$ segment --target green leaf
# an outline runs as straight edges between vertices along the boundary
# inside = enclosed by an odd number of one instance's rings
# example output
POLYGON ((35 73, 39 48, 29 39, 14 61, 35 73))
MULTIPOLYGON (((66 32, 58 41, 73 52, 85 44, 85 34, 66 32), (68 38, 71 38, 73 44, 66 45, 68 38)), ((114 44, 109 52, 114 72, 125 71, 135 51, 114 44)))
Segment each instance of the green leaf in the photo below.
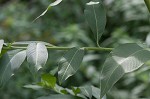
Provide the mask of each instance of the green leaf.
POLYGON ((100 89, 93 86, 92 87, 92 94, 96 99, 100 99, 100 89))
POLYGON ((56 0, 56 1, 50 4, 49 5, 46 10, 33 21, 33 22, 44 15, 45 15, 45 13, 51 8, 49 7, 55 6, 62 2, 62 0, 56 0))
POLYGON ((45 86, 43 87, 50 88, 54 88, 56 83, 56 77, 52 76, 54 75, 48 74, 42 74, 42 76, 41 83, 45 86))
POLYGON ((0 40, 0 53, 1 55, 1 51, 4 43, 4 40, 0 40))
POLYGON ((83 49, 73 48, 68 51, 66 53, 60 60, 59 64, 58 75, 59 82, 61 83, 71 76, 75 74, 79 68, 84 56, 84 51, 83 49))
MULTIPOLYGON (((92 94, 96 99, 100 99, 100 89, 96 87, 92 86, 92 94)), ((106 96, 105 96, 101 99, 106 99, 106 96)))
POLYGON ((80 87, 81 93, 86 96, 90 99, 92 98, 92 87, 90 86, 83 86, 85 87, 80 87))
POLYGON ((10 60, 8 54, 4 54, 0 59, 0 88, 3 87, 6 82, 10 79, 12 73, 11 68, 10 64, 9 66, 8 64, 10 60))
POLYGON ((2 87, 10 78, 13 74, 15 70, 19 68, 24 61, 26 57, 26 51, 17 52, 20 50, 12 50, 14 51, 10 51, 3 55, 0 60, 0 87, 2 87))
POLYGON ((59 95, 55 95, 45 96, 37 98, 38 99, 83 99, 81 98, 69 95, 63 95, 57 94, 59 95))
POLYGON ((88 24, 89 25, 91 29, 94 34, 95 39, 96 39, 98 45, 98 43, 104 31, 106 24, 106 12, 101 0, 94 0, 86 4, 86 7, 84 12, 86 20, 87 20, 88 24))
POLYGON ((30 68, 33 68, 37 71, 45 65, 48 58, 48 52, 46 46, 42 43, 32 43, 28 45, 27 50, 27 61, 29 62, 30 66, 33 66, 30 68))
POLYGON ((22 87, 27 88, 29 88, 34 90, 38 90, 42 89, 42 87, 37 85, 26 85, 22 87))
POLYGON ((12 72, 14 73, 21 65, 25 60, 26 58, 26 50, 25 50, 15 53, 12 51, 8 52, 9 57, 11 58, 10 63, 12 72), (14 56, 14 54, 15 54, 15 55, 14 56), (12 55, 13 55, 13 56, 12 57, 12 55))
POLYGON ((101 73, 101 81, 100 85, 101 91, 101 98, 105 95, 116 82, 126 73, 131 72, 138 69, 140 67, 145 63, 150 60, 150 51, 148 49, 141 46, 137 44, 132 43, 130 44, 124 44, 116 48, 111 52, 110 57, 107 58, 103 66, 101 73))

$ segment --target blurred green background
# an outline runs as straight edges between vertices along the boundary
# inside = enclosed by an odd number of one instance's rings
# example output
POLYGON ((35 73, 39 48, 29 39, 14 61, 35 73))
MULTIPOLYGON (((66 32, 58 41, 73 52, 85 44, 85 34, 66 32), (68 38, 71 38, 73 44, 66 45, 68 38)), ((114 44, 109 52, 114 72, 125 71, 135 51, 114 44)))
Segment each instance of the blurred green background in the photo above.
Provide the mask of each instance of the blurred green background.
MULTIPOLYGON (((54 0, 0 0, 0 39, 4 39, 6 43, 7 42, 24 41, 28 40, 35 41, 44 41, 59 46, 79 47, 88 46, 96 46, 95 41, 93 35, 86 22, 83 15, 85 4, 91 0, 65 0, 57 6, 52 8, 42 17, 32 23, 33 20, 45 10, 50 3, 54 2, 54 0)), ((115 47, 120 44, 127 43, 145 43, 150 46, 150 35, 148 36, 149 31, 150 33, 150 16, 148 11, 144 3, 144 0, 103 0, 107 11, 107 24, 105 32, 99 44, 104 47, 115 47)), ((115 85, 108 94, 108 99, 129 99, 150 98, 150 68, 149 63, 135 72, 127 74, 120 80, 115 85)), ((37 91, 23 88, 24 85, 34 83, 34 79, 28 69, 28 64, 25 62, 17 72, 16 70, 16 75, 12 77, 3 89, 0 89, 0 99, 34 99, 38 97, 43 95, 47 95, 51 93, 49 90, 39 90, 37 91)), ((99 72, 109 52, 100 52, 88 51, 85 56, 81 67, 77 74, 68 79, 63 85, 64 87, 79 86, 87 84, 91 84, 98 87, 99 85, 99 72)), ((63 55, 64 51, 54 51, 50 50, 49 53, 49 59, 43 71, 45 72, 49 72, 58 66, 57 60, 63 55)))

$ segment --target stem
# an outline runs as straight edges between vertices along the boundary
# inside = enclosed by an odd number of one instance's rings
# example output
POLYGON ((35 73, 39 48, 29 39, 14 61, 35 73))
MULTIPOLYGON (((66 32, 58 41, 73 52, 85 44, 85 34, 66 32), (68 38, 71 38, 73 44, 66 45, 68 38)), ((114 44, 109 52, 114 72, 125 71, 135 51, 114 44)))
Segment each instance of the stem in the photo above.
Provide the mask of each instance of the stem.
POLYGON ((146 5, 147 5, 147 7, 150 13, 150 0, 144 0, 146 5))
MULTIPOLYGON (((81 48, 88 51, 92 50, 91 51, 93 50, 94 51, 108 51, 109 52, 113 50, 113 48, 109 48, 99 47, 83 47, 81 48)), ((53 47, 48 46, 47 49, 52 50, 68 50, 72 48, 73 47, 61 47, 51 46, 53 47)), ((27 47, 26 47, 13 46, 9 47, 3 47, 3 50, 8 50, 21 49, 27 49, 27 47)))

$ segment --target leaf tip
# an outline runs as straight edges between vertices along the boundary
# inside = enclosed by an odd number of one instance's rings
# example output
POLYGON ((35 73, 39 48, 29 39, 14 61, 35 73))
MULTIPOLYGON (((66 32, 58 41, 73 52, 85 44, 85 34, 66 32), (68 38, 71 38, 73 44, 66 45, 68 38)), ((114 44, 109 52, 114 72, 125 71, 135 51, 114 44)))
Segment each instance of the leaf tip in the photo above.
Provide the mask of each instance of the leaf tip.
POLYGON ((89 1, 91 2, 85 4, 89 5, 93 5, 98 4, 101 2, 97 2, 89 1))

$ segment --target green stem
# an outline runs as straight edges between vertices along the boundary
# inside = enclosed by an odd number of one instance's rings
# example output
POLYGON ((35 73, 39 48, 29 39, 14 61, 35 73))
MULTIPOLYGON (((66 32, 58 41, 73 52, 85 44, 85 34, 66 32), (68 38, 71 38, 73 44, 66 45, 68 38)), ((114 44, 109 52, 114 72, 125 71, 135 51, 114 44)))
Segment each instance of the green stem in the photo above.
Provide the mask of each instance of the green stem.
POLYGON ((150 0, 144 0, 146 5, 147 5, 147 7, 150 13, 150 0))
MULTIPOLYGON (((112 51, 113 48, 109 48, 99 47, 83 47, 81 48, 88 51, 92 50, 91 51, 93 50, 94 51, 110 51, 108 52, 112 51)), ((72 48, 73 47, 61 47, 53 46, 55 47, 51 46, 53 47, 48 46, 47 49, 50 50, 68 50, 72 48)), ((3 47, 3 50, 8 50, 21 49, 27 49, 27 47, 26 47, 13 46, 9 47, 3 47)))

